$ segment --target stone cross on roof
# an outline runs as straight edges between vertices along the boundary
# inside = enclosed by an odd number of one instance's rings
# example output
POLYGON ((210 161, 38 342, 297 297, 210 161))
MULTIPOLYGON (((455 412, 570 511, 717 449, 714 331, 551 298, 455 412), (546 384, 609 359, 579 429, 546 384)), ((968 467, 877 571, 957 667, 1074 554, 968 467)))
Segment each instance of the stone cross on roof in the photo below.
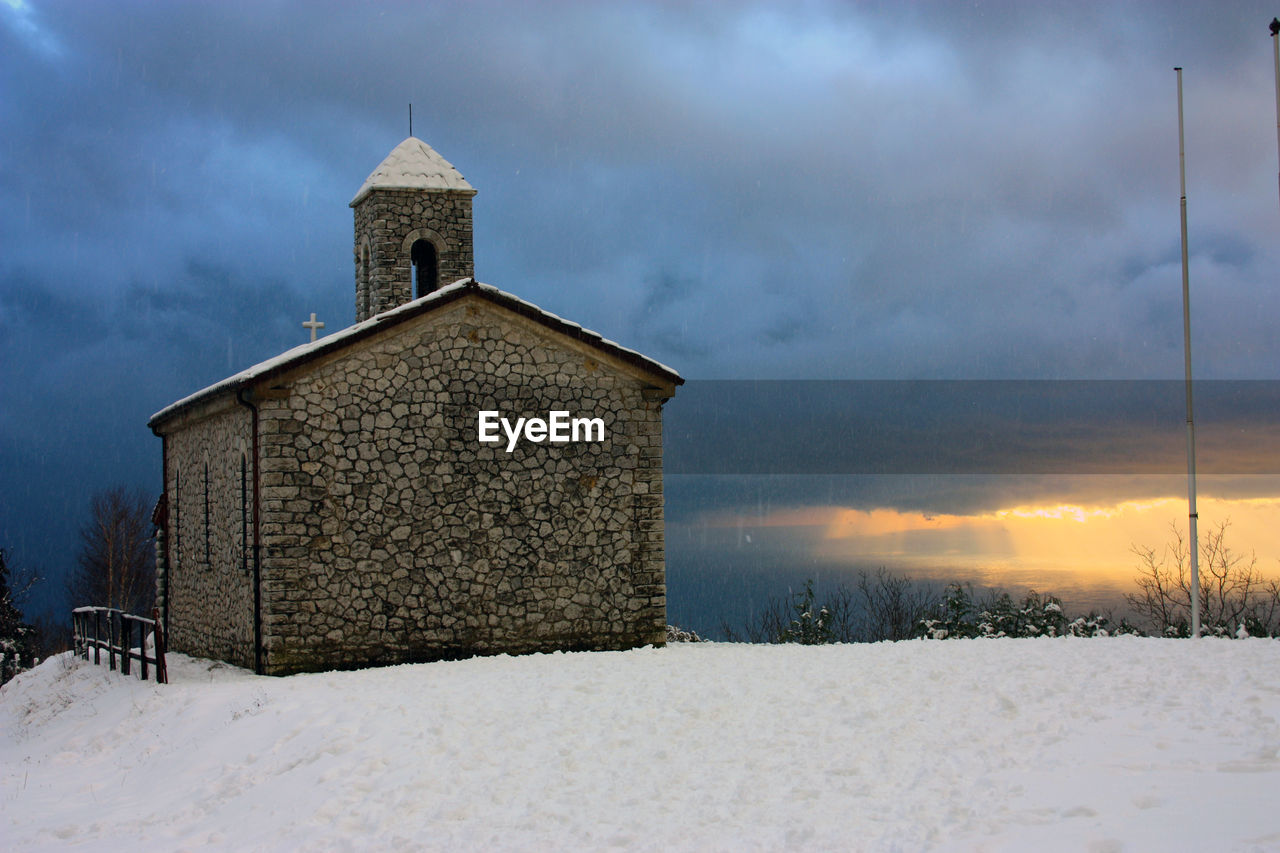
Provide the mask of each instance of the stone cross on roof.
POLYGON ((325 328, 325 323, 321 321, 317 321, 315 312, 311 312, 309 321, 304 321, 301 325, 310 330, 310 341, 313 342, 317 340, 317 330, 325 328))

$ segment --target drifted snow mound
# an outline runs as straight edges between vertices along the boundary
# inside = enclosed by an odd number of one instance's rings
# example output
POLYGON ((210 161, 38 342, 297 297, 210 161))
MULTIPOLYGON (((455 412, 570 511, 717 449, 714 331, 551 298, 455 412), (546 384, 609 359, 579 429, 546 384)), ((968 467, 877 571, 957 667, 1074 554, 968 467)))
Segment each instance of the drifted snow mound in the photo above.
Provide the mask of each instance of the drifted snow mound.
POLYGON ((332 850, 584 849, 687 850, 865 849, 870 850, 1272 850, 1280 848, 1280 645, 1276 641, 1113 638, 949 641, 822 647, 685 644, 626 652, 499 657, 341 673, 262 678, 223 665, 172 655, 170 686, 142 683, 65 656, 51 660, 0 689, 0 846, 13 850, 113 849, 332 850))

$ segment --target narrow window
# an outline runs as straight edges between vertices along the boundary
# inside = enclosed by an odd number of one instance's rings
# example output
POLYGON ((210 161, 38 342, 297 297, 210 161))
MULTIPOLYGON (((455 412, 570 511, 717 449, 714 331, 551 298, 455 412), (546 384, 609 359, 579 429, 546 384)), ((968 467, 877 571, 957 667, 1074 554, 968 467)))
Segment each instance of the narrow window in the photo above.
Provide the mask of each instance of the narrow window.
POLYGON ((247 457, 242 453, 241 460, 241 481, 240 485, 242 513, 242 544, 242 570, 246 575, 249 571, 249 561, 248 557, 249 547, 249 510, 247 500, 248 496, 247 469, 247 457))
POLYGON ((175 471, 175 477, 174 498, 172 510, 173 518, 174 552, 176 556, 175 566, 182 564, 182 553, 181 546, 182 542, 180 510, 181 500, 181 480, 180 471, 175 471))
POLYGON ((420 239, 413 243, 411 250, 411 260, 413 268, 414 297, 419 298, 428 294, 435 290, 438 284, 438 261, 435 245, 428 240, 420 239))
POLYGON ((358 264, 358 290, 360 301, 360 319, 367 319, 370 315, 371 296, 370 289, 370 257, 369 248, 366 244, 361 246, 358 264))
POLYGON ((204 555, 206 567, 211 567, 210 531, 209 475, 208 464, 205 462, 204 478, 204 555))

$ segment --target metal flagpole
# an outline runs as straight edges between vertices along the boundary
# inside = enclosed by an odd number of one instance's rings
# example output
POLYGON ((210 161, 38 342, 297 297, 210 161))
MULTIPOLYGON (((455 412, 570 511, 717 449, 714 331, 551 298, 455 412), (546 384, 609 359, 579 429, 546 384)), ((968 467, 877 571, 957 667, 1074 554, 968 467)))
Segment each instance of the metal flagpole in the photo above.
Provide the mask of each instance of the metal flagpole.
POLYGON ((1277 134, 1278 156, 1280 156, 1280 18, 1274 18, 1270 25, 1270 32, 1273 39, 1273 48, 1276 83, 1277 134))
POLYGON ((1182 67, 1176 67, 1177 79, 1180 186, 1182 285, 1184 324, 1184 350, 1187 441, 1188 489, 1191 576, 1190 580, 1191 634, 1193 638, 1200 636, 1200 592, 1198 564, 1198 542, 1196 496, 1195 444, 1193 410, 1191 354, 1189 278, 1187 227, 1187 210, 1183 121, 1183 102, 1182 67))

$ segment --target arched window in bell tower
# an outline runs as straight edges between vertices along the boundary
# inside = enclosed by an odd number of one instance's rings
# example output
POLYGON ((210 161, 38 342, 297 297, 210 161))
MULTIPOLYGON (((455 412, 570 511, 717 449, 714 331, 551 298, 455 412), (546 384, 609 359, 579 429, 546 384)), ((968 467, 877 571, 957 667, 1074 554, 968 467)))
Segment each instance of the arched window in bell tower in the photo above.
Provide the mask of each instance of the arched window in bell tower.
POLYGON ((418 239, 411 246, 411 260, 413 272, 413 290, 414 298, 419 298, 428 294, 435 290, 438 285, 438 260, 436 248, 432 242, 426 239, 418 239))

